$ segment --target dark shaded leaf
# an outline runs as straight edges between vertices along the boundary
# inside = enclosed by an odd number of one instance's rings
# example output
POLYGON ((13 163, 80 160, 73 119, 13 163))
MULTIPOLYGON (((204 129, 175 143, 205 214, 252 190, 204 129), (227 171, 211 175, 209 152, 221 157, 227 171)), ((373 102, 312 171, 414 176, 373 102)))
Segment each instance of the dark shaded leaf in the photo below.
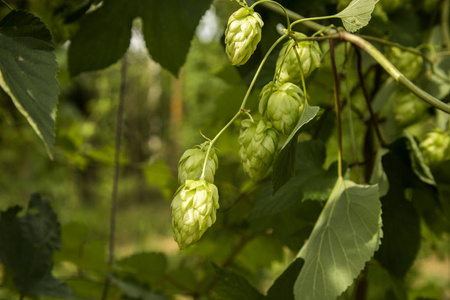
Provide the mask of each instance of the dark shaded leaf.
POLYGON ((136 15, 136 2, 131 2, 124 0, 110 0, 104 2, 103 6, 92 13, 87 15, 81 21, 79 30, 73 38, 68 53, 68 60, 69 72, 73 77, 83 72, 96 70, 104 68, 114 63, 120 59, 128 48, 130 42, 132 21, 136 15))
POLYGON ((270 288, 265 299, 268 300, 276 300, 280 299, 287 300, 294 300, 294 295, 293 291, 294 285, 300 271, 303 266, 304 262, 302 258, 297 258, 294 262, 290 264, 288 268, 283 272, 283 274, 278 277, 270 288))
POLYGON ((52 258, 53 252, 61 247, 60 230, 60 226, 56 215, 52 209, 48 200, 44 199, 39 195, 35 194, 31 198, 26 214, 21 217, 17 216, 21 209, 17 206, 11 208, 6 211, 0 213, 0 239, 2 242, 0 245, 0 259, 5 266, 15 274, 14 281, 18 290, 24 294, 59 297, 65 298, 71 297, 71 293, 67 286, 56 279, 51 275, 53 265, 52 258))
POLYGON ((272 180, 273 184, 273 195, 295 174, 295 164, 297 145, 296 141, 292 140, 278 155, 275 160, 273 170, 272 180))
POLYGON ((12 11, 0 21, 0 85, 6 93, 10 96, 18 110, 25 116, 32 127, 43 142, 50 157, 52 152, 55 138, 55 116, 59 90, 56 78, 57 68, 56 58, 50 32, 39 18, 30 13, 22 11, 12 11))
POLYGON ((153 0, 143 0, 140 14, 144 23, 143 27, 144 35, 147 47, 152 58, 162 66, 176 76, 184 63, 189 50, 190 44, 200 19, 206 11, 211 6, 211 0, 167 0, 163 1, 153 0))
POLYGON ((320 141, 300 142, 297 147, 296 170, 296 174, 273 195, 271 187, 267 187, 256 199, 254 207, 251 214, 251 218, 255 218, 280 212, 285 210, 297 202, 309 199, 316 200, 326 200, 334 186, 337 178, 337 167, 334 163, 328 170, 324 170, 322 166, 325 159, 325 145, 320 141))
POLYGON ((259 300, 265 297, 257 291, 254 287, 250 285, 246 279, 229 270, 223 269, 217 266, 214 266, 216 271, 217 278, 217 282, 214 288, 213 293, 215 299, 226 300, 259 300))

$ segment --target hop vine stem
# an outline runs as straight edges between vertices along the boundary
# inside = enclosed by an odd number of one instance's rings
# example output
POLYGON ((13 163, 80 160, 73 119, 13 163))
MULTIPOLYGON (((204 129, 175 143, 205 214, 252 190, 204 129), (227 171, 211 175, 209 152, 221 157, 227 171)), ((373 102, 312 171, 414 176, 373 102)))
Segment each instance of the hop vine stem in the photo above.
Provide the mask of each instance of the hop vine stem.
POLYGON ((334 96, 335 102, 336 112, 338 127, 338 146, 339 150, 338 157, 339 155, 338 164, 338 173, 339 177, 343 178, 343 169, 342 165, 343 165, 342 142, 342 125, 341 114, 339 94, 340 94, 339 84, 339 80, 336 67, 335 59, 334 44, 334 40, 330 38, 329 42, 330 48, 330 55, 333 75, 334 83, 334 96))
POLYGON ((224 131, 238 118, 241 113, 246 113, 245 106, 249 96, 258 77, 267 59, 276 46, 282 42, 288 35, 288 33, 280 37, 271 47, 267 52, 260 64, 245 95, 241 105, 238 111, 228 123, 219 131, 214 138, 210 143, 207 150, 201 173, 200 180, 204 179, 205 175, 208 158, 211 150, 214 144, 224 131))
MULTIPOLYGON (((119 159, 120 155, 122 131, 123 124, 124 106, 126 89, 127 59, 126 53, 122 59, 121 78, 122 76, 121 82, 118 108, 116 117, 115 140, 114 172, 113 179, 113 188, 111 198, 110 225, 109 250, 108 263, 110 267, 114 265, 115 249, 116 221, 117 210, 118 194, 118 187, 120 167, 119 159)), ((109 287, 111 283, 110 278, 107 278, 103 289, 102 300, 106 300, 107 299, 109 287)))
POLYGON ((4 0, 2 0, 2 4, 3 3, 11 10, 15 10, 4 0))
MULTIPOLYGON (((367 52, 373 58, 398 82, 410 91, 420 98, 436 108, 450 114, 450 105, 443 102, 421 89, 409 80, 379 51, 370 43, 364 39, 354 34, 344 31, 335 32, 337 31, 331 28, 327 28, 324 26, 312 21, 313 18, 306 20, 306 18, 296 13, 286 9, 288 16, 292 19, 299 20, 304 19, 302 24, 314 30, 318 31, 322 30, 324 34, 329 36, 328 39, 335 38, 337 32, 339 39, 348 41, 367 52)), ((285 14, 279 7, 271 3, 262 3, 263 6, 272 11, 285 14)), ((294 21, 291 26, 295 23, 294 21)))

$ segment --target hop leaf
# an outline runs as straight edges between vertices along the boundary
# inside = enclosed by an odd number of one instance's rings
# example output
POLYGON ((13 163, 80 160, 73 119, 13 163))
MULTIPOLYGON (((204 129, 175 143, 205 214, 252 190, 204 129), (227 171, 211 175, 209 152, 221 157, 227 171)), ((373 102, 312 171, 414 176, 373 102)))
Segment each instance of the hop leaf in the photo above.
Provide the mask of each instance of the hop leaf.
MULTIPOLYGON (((301 81, 301 71, 306 79, 314 70, 320 66, 322 54, 319 44, 314 41, 308 41, 296 42, 293 38, 291 40, 285 43, 282 48, 277 59, 276 68, 279 73, 278 80, 281 82, 287 81, 295 83, 301 81)), ((297 32, 294 36, 298 39, 304 38, 307 36, 297 32)))
POLYGON ((241 8, 230 16, 225 33, 226 52, 231 63, 237 66, 245 64, 254 52, 261 38, 262 27, 264 24, 259 14, 252 9, 247 7, 241 8))
POLYGON ((185 184, 174 198, 171 205, 172 215, 172 227, 174 234, 174 238, 180 249, 183 249, 199 240, 206 230, 214 224, 216 220, 216 211, 219 207, 218 196, 218 191, 215 185, 204 180, 186 180, 185 184))
POLYGON ((306 102, 303 96, 301 89, 295 84, 288 82, 282 84, 278 84, 271 82, 264 87, 260 95, 259 111, 272 122, 274 128, 282 134, 289 135, 296 125, 303 110, 306 102))
POLYGON ((272 167, 278 147, 278 134, 272 127, 271 123, 262 119, 256 123, 248 119, 247 119, 242 121, 241 126, 241 130, 239 138, 240 147, 239 154, 241 160, 243 164, 244 171, 256 182, 261 180, 268 176, 272 172, 272 167))
POLYGON ((436 130, 438 131, 431 132, 427 134, 425 139, 420 143, 420 148, 425 158, 431 167, 435 166, 445 161, 450 160, 450 136, 442 131, 436 130))
MULTIPOLYGON (((186 150, 183 155, 182 155, 178 164, 178 180, 180 185, 184 184, 187 179, 196 180, 200 179, 201 174, 203 165, 210 142, 204 142, 203 144, 195 146, 191 149, 186 150)), ((205 173, 205 180, 209 182, 214 183, 214 177, 215 173, 218 168, 218 159, 216 154, 214 148, 211 148, 207 162, 205 173)))

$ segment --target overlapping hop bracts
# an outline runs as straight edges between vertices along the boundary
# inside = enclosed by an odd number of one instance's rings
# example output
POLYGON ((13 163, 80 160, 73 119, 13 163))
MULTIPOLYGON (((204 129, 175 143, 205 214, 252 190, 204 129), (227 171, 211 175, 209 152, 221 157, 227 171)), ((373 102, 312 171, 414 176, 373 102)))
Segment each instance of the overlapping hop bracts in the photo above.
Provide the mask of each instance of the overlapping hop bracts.
POLYGON ((424 116, 428 107, 427 103, 420 99, 412 93, 407 92, 405 93, 401 92, 394 95, 396 96, 395 100, 393 112, 396 123, 400 126, 405 127, 411 125, 424 116))
POLYGON ((303 111, 306 101, 304 98, 303 93, 299 87, 293 83, 287 82, 280 84, 271 82, 262 89, 260 96, 259 110, 262 115, 268 118, 276 130, 286 135, 289 135, 296 125, 303 111))
POLYGON ((171 205, 172 215, 172 227, 175 241, 177 242, 180 249, 183 249, 199 240, 208 228, 212 226, 216 220, 216 211, 219 207, 218 196, 218 191, 215 185, 204 180, 186 180, 185 184, 174 198, 171 205))
MULTIPOLYGON (((320 66, 322 54, 319 44, 315 41, 304 41, 298 42, 293 39, 291 39, 283 45, 277 60, 276 67, 277 72, 279 72, 278 77, 278 81, 283 82, 287 81, 295 83, 301 81, 301 73, 303 70, 303 75, 306 79, 314 70, 320 66)), ((305 34, 299 33, 295 33, 295 39, 307 38, 305 34)))
POLYGON ((422 70, 423 66, 423 59, 422 57, 410 52, 404 51, 395 47, 393 47, 388 51, 387 56, 394 66, 410 80, 416 79, 420 74, 422 70))
MULTIPOLYGON (((178 167, 178 180, 180 185, 184 184, 186 180, 199 180, 202 172, 203 165, 210 142, 208 141, 187 150, 186 150, 179 160, 178 167)), ((208 158, 205 171, 205 176, 204 178, 207 182, 214 183, 214 177, 215 173, 218 168, 218 158, 213 147, 210 152, 208 158)))
POLYGON ((278 133, 273 128, 271 123, 263 119, 257 121, 253 121, 249 119, 246 119, 241 122, 241 129, 239 139, 240 146, 239 155, 243 165, 244 170, 256 183, 270 175, 277 150, 278 150, 278 133))
POLYGON ((450 135, 438 130, 427 134, 425 139, 420 143, 420 148, 426 160, 430 166, 437 166, 438 164, 448 160, 450 160, 450 135))
POLYGON ((262 27, 264 24, 260 15, 251 8, 247 7, 242 7, 230 16, 225 33, 226 52, 231 63, 237 66, 245 64, 254 52, 258 44, 261 39, 262 27))

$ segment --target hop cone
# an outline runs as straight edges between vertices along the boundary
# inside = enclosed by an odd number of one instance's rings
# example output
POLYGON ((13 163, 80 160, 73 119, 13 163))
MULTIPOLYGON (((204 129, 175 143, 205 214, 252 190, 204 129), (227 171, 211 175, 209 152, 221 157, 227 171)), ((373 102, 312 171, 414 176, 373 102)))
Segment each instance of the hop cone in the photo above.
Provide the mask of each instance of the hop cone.
POLYGON ((225 33, 226 52, 231 63, 237 66, 245 64, 254 52, 261 38, 262 27, 264 24, 259 14, 252 9, 247 7, 241 8, 230 16, 225 33))
POLYGON ((417 78, 422 70, 423 64, 423 59, 422 57, 410 52, 404 51, 398 48, 394 47, 386 54, 390 60, 400 72, 404 74, 409 80, 413 80, 417 78))
MULTIPOLYGON (((184 184, 186 180, 199 180, 201 175, 203 165, 209 145, 209 142, 204 142, 203 144, 195 146, 191 149, 186 150, 183 155, 182 155, 178 164, 178 180, 180 185, 184 184)), ((218 168, 218 159, 216 154, 214 148, 211 148, 207 162, 204 179, 208 182, 214 183, 214 177, 215 173, 218 168)))
POLYGON ((186 180, 186 183, 174 198, 171 205, 172 215, 172 227, 174 234, 174 238, 181 250, 198 241, 207 229, 215 223, 216 219, 216 211, 219 207, 218 198, 218 191, 215 185, 204 180, 186 180))
MULTIPOLYGON (((279 74, 279 81, 299 82, 301 79, 301 70, 303 70, 303 74, 306 79, 314 70, 320 66, 322 54, 319 44, 314 41, 307 41, 297 42, 292 39, 284 44, 279 54, 276 65, 276 69, 279 74)), ((299 39, 307 37, 306 35, 296 32, 295 37, 299 39)))
POLYGON ((279 85, 272 82, 264 87, 260 95, 259 111, 271 121, 274 128, 285 135, 289 135, 296 125, 304 109, 305 101, 301 89, 295 84, 288 82, 279 85))
POLYGON ((243 164, 244 171, 256 182, 262 180, 270 174, 272 170, 272 166, 278 146, 278 133, 272 128, 272 124, 262 119, 258 122, 247 119, 242 121, 241 126, 241 130, 239 138, 240 147, 239 154, 241 160, 243 164))
POLYGON ((425 158, 428 162, 430 166, 435 166, 442 162, 450 159, 450 136, 442 131, 435 131, 427 134, 425 139, 420 143, 420 148, 425 158))
POLYGON ((422 118, 427 109, 428 105, 423 101, 418 98, 413 94, 407 93, 399 96, 396 100, 396 105, 393 111, 395 120, 398 125, 404 127, 408 126, 412 124, 421 118, 422 118))

